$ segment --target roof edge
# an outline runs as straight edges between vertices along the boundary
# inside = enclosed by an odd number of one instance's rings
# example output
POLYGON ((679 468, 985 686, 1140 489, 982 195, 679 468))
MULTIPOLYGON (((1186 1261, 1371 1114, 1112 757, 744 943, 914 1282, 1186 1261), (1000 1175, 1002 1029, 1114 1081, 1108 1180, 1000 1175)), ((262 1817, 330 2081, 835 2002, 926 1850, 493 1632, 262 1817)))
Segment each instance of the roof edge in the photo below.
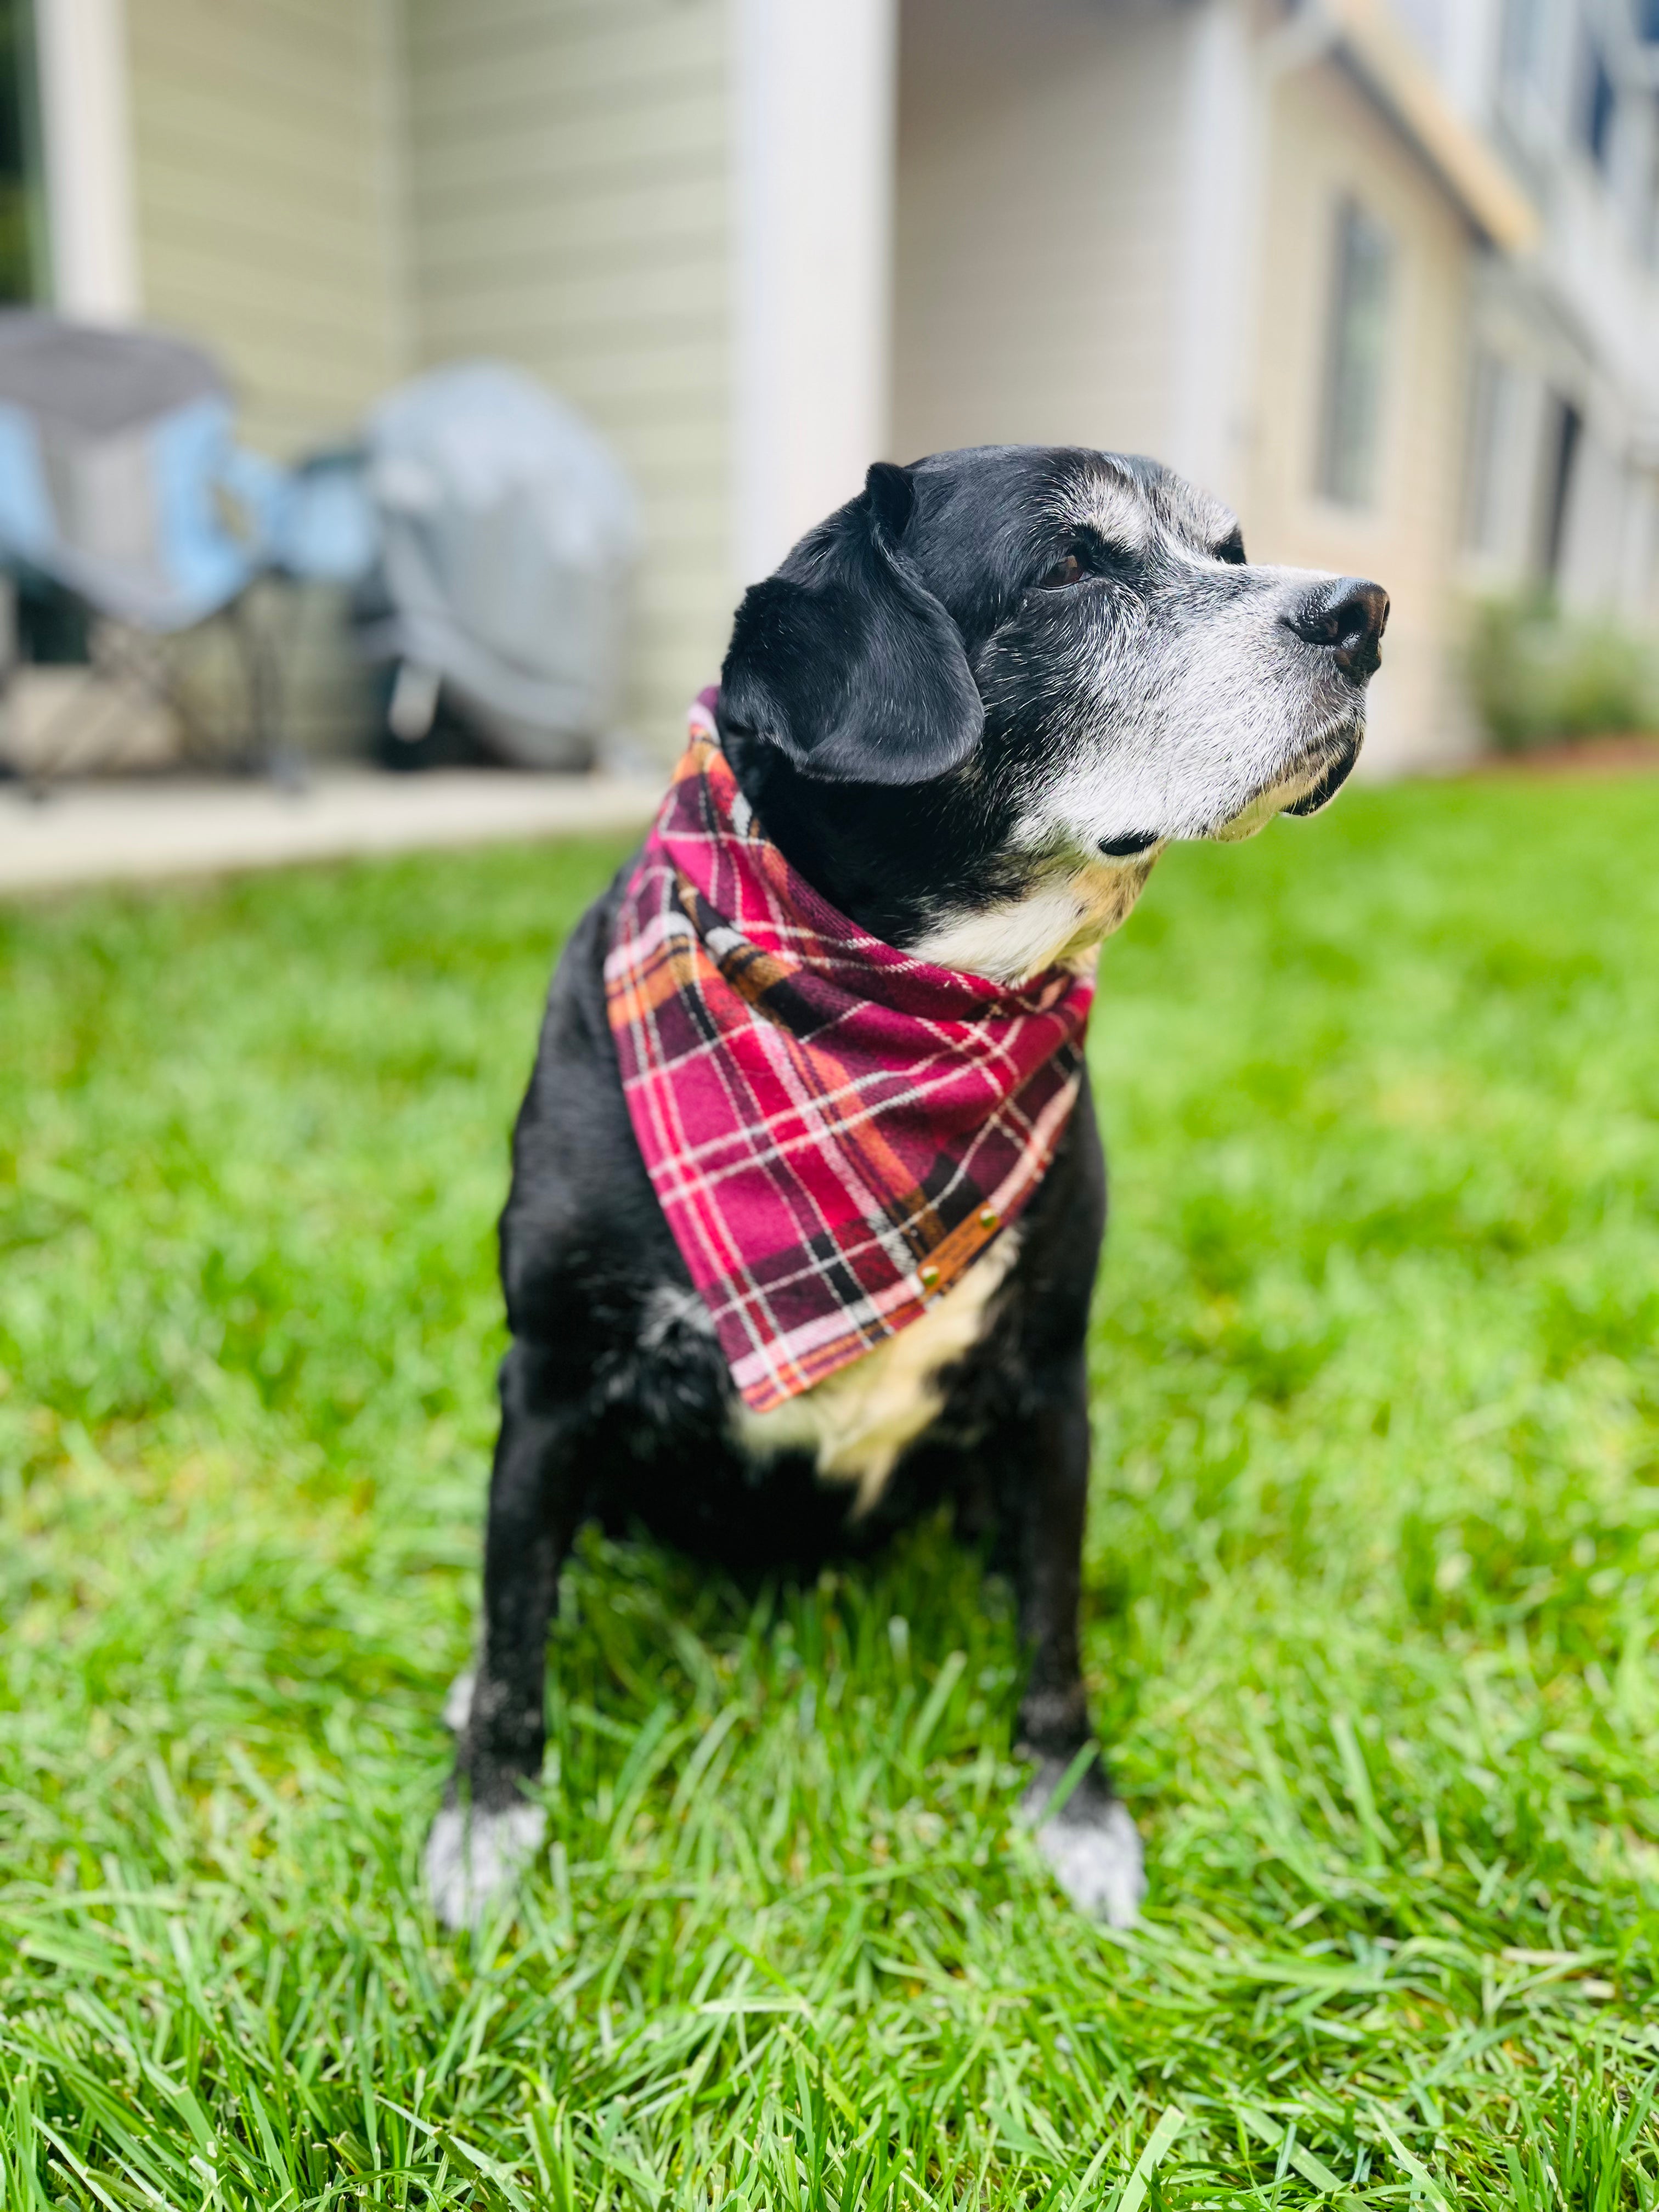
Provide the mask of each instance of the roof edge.
POLYGON ((1510 253, 1526 252, 1538 242, 1542 223, 1534 203, 1486 139, 1456 112, 1407 35, 1393 20, 1384 0, 1321 0, 1338 46, 1355 70, 1437 173, 1476 229, 1495 246, 1510 253))

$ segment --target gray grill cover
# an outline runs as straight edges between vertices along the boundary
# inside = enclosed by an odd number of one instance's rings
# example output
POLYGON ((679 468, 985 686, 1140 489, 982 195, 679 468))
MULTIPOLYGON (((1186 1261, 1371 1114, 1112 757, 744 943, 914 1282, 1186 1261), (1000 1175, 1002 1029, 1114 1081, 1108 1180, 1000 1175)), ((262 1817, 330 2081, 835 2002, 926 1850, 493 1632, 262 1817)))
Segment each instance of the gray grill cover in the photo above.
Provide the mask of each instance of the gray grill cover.
POLYGON ((373 411, 368 427, 369 489, 382 524, 383 580, 392 612, 366 641, 371 651, 434 670, 497 750, 526 764, 563 767, 585 758, 615 725, 630 584, 641 539, 635 494, 620 465, 586 422, 525 373, 482 362, 439 369, 399 389, 373 411))

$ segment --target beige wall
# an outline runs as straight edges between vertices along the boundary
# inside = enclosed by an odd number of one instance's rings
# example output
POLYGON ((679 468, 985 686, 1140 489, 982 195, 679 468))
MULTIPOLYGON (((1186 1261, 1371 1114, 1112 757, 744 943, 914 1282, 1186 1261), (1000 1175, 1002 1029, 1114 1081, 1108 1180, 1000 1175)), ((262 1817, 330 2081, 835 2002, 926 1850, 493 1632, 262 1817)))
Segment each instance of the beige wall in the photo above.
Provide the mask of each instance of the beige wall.
MULTIPOLYGON (((127 0, 138 230, 144 313, 210 343, 236 375, 249 442, 285 454, 349 431, 375 396, 419 366, 483 354, 519 361, 579 407, 610 438, 642 493, 647 542, 635 623, 629 717, 638 738, 665 757, 678 750, 689 696, 717 674, 734 601, 729 505, 729 209, 726 0, 127 0)), ((331 657, 344 677, 344 638, 326 607, 312 611, 306 683, 313 690, 331 657)))
POLYGON ((976 442, 1051 442, 1157 452, 1169 438, 1180 205, 1170 149, 1181 139, 1187 30, 1181 10, 1132 1, 1110 11, 1074 0, 904 0, 902 19, 895 322, 894 446, 899 458, 976 442))
POLYGON ((1377 575, 1395 599, 1382 675, 1375 689, 1366 769, 1373 772, 1461 749, 1470 735, 1455 679, 1457 538, 1468 382, 1468 230, 1446 191, 1348 73, 1330 62, 1297 70, 1256 93, 1230 52, 1225 82, 1240 151, 1239 319, 1204 338, 1191 295, 1200 268, 1191 185, 1200 179, 1199 214, 1214 224, 1229 158, 1196 119, 1204 64, 1194 11, 1079 0, 903 0, 898 173, 895 445, 900 456, 982 441, 1074 442, 1147 451, 1179 465, 1205 445, 1182 413, 1195 344, 1223 345, 1226 357, 1203 398, 1220 415, 1207 447, 1232 456, 1213 485, 1239 503, 1253 558, 1377 575), (1338 207, 1350 192, 1387 226, 1398 246, 1377 505, 1372 513, 1349 513, 1319 496, 1316 477, 1338 207))
POLYGON ((660 755, 678 750, 690 696, 717 675, 734 602, 728 489, 729 342, 726 7, 719 0, 409 0, 414 294, 420 354, 428 362, 487 352, 523 363, 586 413, 614 445, 642 494, 647 544, 639 592, 628 712, 636 737, 660 755))
MULTIPOLYGON (((126 0, 139 286, 145 317, 204 341, 231 371, 241 403, 240 431, 253 447, 285 457, 350 434, 367 404, 410 365, 404 269, 396 0, 126 0)), ((341 592, 315 586, 265 602, 279 641, 287 738, 309 750, 339 750, 356 745, 368 726, 367 676, 349 648, 341 592)), ((210 699, 231 681, 216 639, 187 648, 210 699)))
MULTIPOLYGON (((142 279, 147 313, 215 344, 243 384, 250 440, 286 452, 348 428, 370 398, 415 365, 482 353, 518 360, 582 409, 614 444, 642 492, 647 536, 627 712, 637 737, 661 755, 678 746, 684 700, 717 672, 736 592, 732 534, 732 113, 729 0, 128 0, 142 279)), ((902 0, 891 444, 900 456, 982 440, 1054 441, 1172 453, 1191 213, 1182 199, 1192 70, 1186 15, 1157 1, 902 0)), ((1468 239, 1444 194, 1352 82, 1328 64, 1285 79, 1273 93, 1256 290, 1255 396, 1243 507, 1253 554, 1378 574, 1396 596, 1385 671, 1376 694, 1373 762, 1443 750, 1455 714, 1443 680, 1466 379, 1462 314, 1468 239), (1401 248, 1380 507, 1357 517, 1321 502, 1314 479, 1336 203, 1351 190, 1390 227, 1401 248)))
POLYGON ((241 389, 249 442, 283 453, 350 429, 365 404, 403 371, 408 357, 401 304, 394 21, 390 0, 126 0, 141 283, 145 314, 207 341, 232 369, 241 389))
POLYGON ((1465 226, 1442 190, 1364 94, 1334 65, 1322 64, 1284 79, 1273 90, 1262 232, 1252 448, 1243 518, 1251 558, 1373 575, 1389 589, 1393 605, 1382 674, 1373 686, 1366 767, 1374 773, 1459 749, 1466 731, 1455 681, 1455 581, 1468 372, 1466 321, 1471 242, 1465 226), (1395 255, 1376 507, 1360 513, 1321 498, 1316 478, 1338 209, 1345 195, 1355 197, 1393 234, 1395 255))

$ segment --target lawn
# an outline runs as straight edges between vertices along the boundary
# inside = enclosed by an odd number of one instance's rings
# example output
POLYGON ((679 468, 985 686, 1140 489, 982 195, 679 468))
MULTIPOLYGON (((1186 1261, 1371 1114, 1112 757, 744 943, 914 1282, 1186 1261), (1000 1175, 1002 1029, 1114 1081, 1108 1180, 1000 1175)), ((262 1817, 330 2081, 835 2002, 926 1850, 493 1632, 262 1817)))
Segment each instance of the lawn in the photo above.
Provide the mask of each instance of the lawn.
POLYGON ((588 1543, 567 1581, 550 1675, 550 1844, 520 1907, 478 1942, 441 1936, 418 1895, 418 1850, 447 1765, 441 1697, 468 1652, 501 1324, 491 1249, 514 1109, 556 944, 618 856, 599 845, 408 860, 0 913, 0 2204, 118 2207, 1035 2207, 1659 2206, 1659 781, 1365 792, 1243 848, 1176 852, 1105 959, 1091 1041, 1116 1199, 1094 1340, 1097 1454, 1085 1639, 1095 1709, 1149 1846, 1146 1923, 1120 1937, 1075 1918, 1010 1822, 1017 1656, 1006 1595, 930 1525, 879 1564, 798 1588, 713 1584, 648 1547, 588 1543))

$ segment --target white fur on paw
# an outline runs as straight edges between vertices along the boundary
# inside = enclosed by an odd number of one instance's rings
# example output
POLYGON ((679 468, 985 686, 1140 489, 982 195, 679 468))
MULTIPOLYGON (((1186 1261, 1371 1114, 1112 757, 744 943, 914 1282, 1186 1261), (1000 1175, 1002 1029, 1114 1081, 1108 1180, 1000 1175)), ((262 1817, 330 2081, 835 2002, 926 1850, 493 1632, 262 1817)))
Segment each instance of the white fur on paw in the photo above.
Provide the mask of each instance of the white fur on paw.
POLYGON ((1021 1802, 1021 1816, 1033 1826, 1035 1841, 1064 1892, 1079 1909, 1116 1929, 1133 1927, 1146 1887, 1140 1837, 1121 1802, 1079 1792, 1066 1801, 1055 1818, 1042 1817, 1060 1778, 1060 1770, 1046 1760, 1021 1802))
POLYGON ((1043 1823, 1035 1832, 1035 1839, 1067 1896, 1082 1911, 1116 1929, 1133 1927, 1146 1887, 1141 1842, 1132 1819, 1121 1804, 1114 1800, 1101 1811, 1075 1820, 1064 1812, 1058 1820, 1043 1823))
POLYGON ((454 1806, 444 1807, 435 1818, 427 1842, 424 1863, 428 1894, 438 1920, 453 1930, 466 1925, 477 1931, 501 1896, 513 1887, 525 1865, 538 1850, 545 1835, 547 1816, 541 1807, 522 1802, 492 1813, 454 1806))
POLYGON ((452 1734, 459 1736, 465 1731, 470 1716, 475 1684, 475 1670, 469 1667, 462 1670, 454 1679, 447 1694, 442 1710, 442 1723, 452 1734))

